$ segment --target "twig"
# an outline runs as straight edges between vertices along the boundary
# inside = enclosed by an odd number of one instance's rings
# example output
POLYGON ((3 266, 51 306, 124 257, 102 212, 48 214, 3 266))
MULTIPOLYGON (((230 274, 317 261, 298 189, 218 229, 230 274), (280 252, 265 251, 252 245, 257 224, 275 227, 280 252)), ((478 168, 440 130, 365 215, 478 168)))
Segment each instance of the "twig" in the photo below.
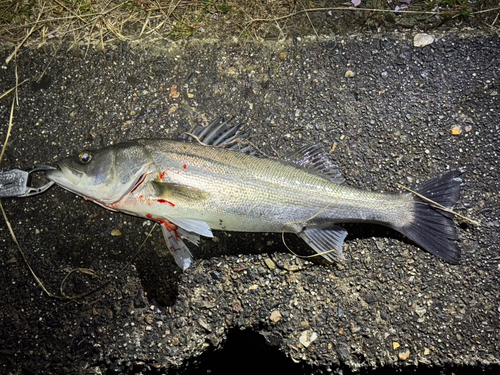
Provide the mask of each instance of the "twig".
POLYGON ((494 20, 490 26, 493 27, 497 20, 498 20, 500 13, 500 12, 498 13, 497 14, 494 20))
POLYGON ((38 24, 52 23, 58 21, 63 21, 77 19, 92 18, 90 22, 96 19, 106 15, 116 9, 122 6, 124 4, 121 3, 103 12, 97 13, 93 13, 83 14, 75 16, 68 16, 51 18, 42 20, 38 20, 33 22, 29 22, 22 25, 14 25, 10 26, 11 29, 24 28, 28 27, 32 25, 36 26, 38 24))
POLYGON ((42 289, 48 296, 61 299, 61 297, 51 294, 45 287, 42 282, 37 276, 31 267, 24 253, 21 248, 17 239, 14 233, 11 225, 9 221, 3 208, 3 206, 0 201, 0 208, 2 212, 5 221, 7 225, 12 238, 17 246, 17 247, 30 271, 37 282, 42 289))
POLYGON ((61 283, 60 287, 60 291, 62 295, 66 298, 77 302, 76 300, 87 296, 96 292, 109 284, 132 263, 142 250, 144 247, 148 238, 150 237, 153 231, 159 223, 155 223, 139 248, 136 252, 122 268, 112 277, 108 274, 109 279, 97 287, 90 291, 81 294, 76 296, 67 296, 64 292, 64 285, 69 276, 74 272, 78 271, 89 274, 93 275, 93 271, 83 268, 79 268, 71 270, 65 277, 61 283))
POLYGON ((45 4, 44 2, 43 4, 37 19, 35 23, 24 39, 16 46, 12 54, 5 60, 6 64, 10 64, 9 63, 11 60, 16 54, 19 49, 30 36, 33 32, 38 24, 38 22, 43 12, 43 11, 45 4))
MULTIPOLYGON (((28 268, 37 282, 43 290, 49 296, 59 298, 48 291, 32 269, 23 251, 22 250, 11 225, 3 208, 3 206, 0 201, 0 207, 1 211, 10 233, 12 238, 16 245, 28 268)), ((13 90, 16 90, 16 94, 13 99, 12 104, 7 133, 0 157, 0 165, 3 158, 4 153, 9 139, 12 127, 13 119, 13 113, 16 101, 17 93, 17 89, 21 84, 26 83, 27 79, 20 84, 16 84, 16 86, 5 93, 1 97, 6 95, 13 90)), ((18 78, 16 69, 16 83, 18 78)))
POLYGON ((30 79, 25 79, 24 81, 19 84, 15 84, 17 85, 15 86, 2 94, 1 96, 0 94, 0 99, 7 95, 14 90, 15 90, 20 86, 29 80, 30 79))
MULTIPOLYGON (((319 36, 317 32, 316 29, 313 24, 309 16, 309 12, 306 12, 306 15, 310 24, 313 29, 316 36, 316 37, 320 37, 319 36)), ((301 3, 301 4, 305 11, 306 9, 303 3, 301 3)))
POLYGON ((70 13, 72 14, 81 21, 85 22, 81 17, 80 15, 79 15, 69 8, 63 3, 58 0, 54 0, 54 1, 65 9, 70 13))
POLYGON ((464 216, 455 212, 436 202, 412 190, 398 183, 396 183, 397 186, 410 192, 420 198, 431 203, 436 206, 433 208, 438 208, 444 211, 452 214, 472 223, 480 227, 480 223, 464 216))
POLYGON ((150 17, 151 13, 152 12, 148 12, 142 28, 139 36, 140 37, 142 36, 149 22, 150 17))
POLYGON ((0 154, 0 163, 2 162, 3 156, 5 152, 9 137, 11 132, 13 119, 13 115, 16 99, 14 96, 12 103, 11 110, 8 127, 7 132, 7 133, 2 150, 0 154))
MULTIPOLYGON (((370 12, 393 13, 422 14, 437 15, 454 15, 458 13, 458 10, 453 10, 440 12, 430 11, 421 11, 401 10, 366 8, 342 7, 331 7, 327 8, 315 8, 305 9, 279 17, 269 19, 265 18, 260 18, 248 20, 247 24, 258 22, 273 22, 288 18, 304 13, 323 11, 341 10, 344 11, 365 11, 370 12)), ((500 10, 500 7, 483 10, 471 13, 474 15, 493 11, 500 10)))
POLYGON ((36 82, 40 82, 40 81, 45 74, 50 65, 56 56, 59 50, 62 46, 63 45, 63 41, 62 40, 67 33, 69 28, 69 24, 65 31, 62 35, 61 38, 61 42, 57 48, 54 52, 46 67, 45 67, 43 71, 36 81, 36 82))

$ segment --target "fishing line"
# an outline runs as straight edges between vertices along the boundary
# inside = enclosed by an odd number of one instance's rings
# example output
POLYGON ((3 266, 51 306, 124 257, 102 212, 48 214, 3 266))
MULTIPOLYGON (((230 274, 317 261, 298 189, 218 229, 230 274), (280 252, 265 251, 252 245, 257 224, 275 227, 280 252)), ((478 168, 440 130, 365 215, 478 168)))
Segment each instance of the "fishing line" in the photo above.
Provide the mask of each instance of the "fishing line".
POLYGON ((480 227, 480 223, 462 215, 453 211, 438 203, 414 191, 398 183, 396 183, 397 186, 410 192, 415 195, 421 199, 429 202, 433 204, 434 206, 430 205, 430 207, 443 210, 444 211, 452 214, 463 219, 472 223, 480 227))
MULTIPOLYGON (((71 274, 78 271, 94 276, 96 274, 92 270, 84 268, 79 268, 71 270, 65 277, 61 283, 60 287, 60 291, 63 296, 67 299, 73 300, 75 303, 81 303, 76 300, 87 296, 101 289, 109 284, 121 274, 135 259, 139 254, 144 247, 148 238, 150 238, 154 229, 159 224, 155 223, 141 245, 137 251, 123 267, 113 276, 109 273, 107 277, 110 278, 105 282, 91 291, 75 296, 68 296, 64 293, 63 288, 66 281, 71 274)), ((92 304, 93 302, 87 303, 92 304)))
MULTIPOLYGON (((282 234, 282 241, 285 246, 288 250, 289 252, 298 257, 304 259, 312 258, 332 253, 332 252, 337 253, 337 249, 332 249, 324 252, 308 255, 300 255, 291 250, 286 243, 285 238, 285 232, 283 229, 282 234)), ((322 209, 312 216, 304 221, 286 223, 286 225, 291 224, 299 224, 306 223, 310 221, 323 212, 334 203, 332 202, 331 202, 322 209)))

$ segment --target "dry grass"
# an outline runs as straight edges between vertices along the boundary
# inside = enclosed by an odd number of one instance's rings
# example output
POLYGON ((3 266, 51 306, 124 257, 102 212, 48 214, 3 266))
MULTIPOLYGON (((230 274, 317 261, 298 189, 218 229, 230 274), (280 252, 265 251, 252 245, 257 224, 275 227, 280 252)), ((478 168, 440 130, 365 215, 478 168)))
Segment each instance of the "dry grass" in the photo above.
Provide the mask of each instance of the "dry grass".
MULTIPOLYGON (((375 12, 394 12, 398 1, 374 0, 363 0, 359 8, 351 8, 348 0, 334 0, 326 2, 330 7, 321 9, 321 3, 308 0, 208 0, 204 1, 196 0, 0 0, 0 38, 14 43, 18 46, 40 47, 53 37, 68 41, 74 45, 78 43, 85 43, 90 46, 105 48, 105 44, 116 40, 125 41, 152 38, 185 38, 197 33, 212 36, 229 35, 257 39, 271 35, 278 38, 287 36, 290 30, 298 20, 311 32, 316 33, 316 26, 309 16, 315 13, 362 13, 367 20, 375 12), (370 9, 359 9, 363 6, 370 9)), ((478 0, 474 5, 466 0, 413 0, 410 8, 397 10, 398 15, 405 14, 425 14, 428 18, 439 13, 441 17, 467 16, 490 13, 494 25, 499 8, 485 9, 490 0, 478 0)))
POLYGON ((41 46, 53 37, 70 39, 75 43, 84 42, 103 45, 108 42, 116 40, 124 41, 156 37, 186 38, 197 32, 204 32, 216 25, 226 27, 236 32, 245 30, 245 24, 253 18, 259 18, 267 14, 282 16, 303 8, 309 1, 288 0, 284 1, 238 1, 230 2, 223 0, 202 1, 194 0, 106 0, 102 1, 90 0, 26 0, 10 1, 0 0, 0 38, 18 44, 34 45, 41 46), (29 33, 31 38, 26 38, 29 33))

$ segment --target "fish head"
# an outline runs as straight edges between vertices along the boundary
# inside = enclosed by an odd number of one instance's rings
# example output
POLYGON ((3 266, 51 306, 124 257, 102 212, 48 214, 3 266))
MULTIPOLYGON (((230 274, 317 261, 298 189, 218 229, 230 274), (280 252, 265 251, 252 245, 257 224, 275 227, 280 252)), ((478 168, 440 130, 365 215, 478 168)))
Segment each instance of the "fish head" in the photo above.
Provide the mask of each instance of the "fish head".
POLYGON ((118 201, 143 181, 143 177, 148 173, 154 163, 149 152, 138 141, 131 141, 95 150, 85 150, 74 156, 59 161, 56 165, 57 169, 48 171, 46 177, 60 186, 72 192, 100 203, 111 204, 118 201))

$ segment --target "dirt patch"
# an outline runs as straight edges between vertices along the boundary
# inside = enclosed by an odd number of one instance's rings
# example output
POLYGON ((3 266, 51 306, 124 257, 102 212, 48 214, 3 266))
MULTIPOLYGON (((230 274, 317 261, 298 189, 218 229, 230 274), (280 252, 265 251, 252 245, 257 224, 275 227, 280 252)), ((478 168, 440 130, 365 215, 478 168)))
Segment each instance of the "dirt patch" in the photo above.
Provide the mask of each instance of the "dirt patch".
POLYGON ((434 0, 430 1, 414 0, 370 0, 352 3, 341 0, 312 2, 307 0, 267 1, 168 1, 134 0, 102 2, 98 1, 67 1, 49 0, 44 2, 38 1, 5 2, 0 5, 0 38, 21 45, 39 47, 54 38, 101 48, 112 42, 139 40, 143 42, 153 39, 217 38, 237 37, 244 41, 268 39, 281 39, 295 36, 333 34, 345 35, 370 32, 380 33, 398 31, 429 31, 471 28, 489 30, 497 26, 500 9, 494 0, 480 0, 473 2, 466 0, 434 0))

